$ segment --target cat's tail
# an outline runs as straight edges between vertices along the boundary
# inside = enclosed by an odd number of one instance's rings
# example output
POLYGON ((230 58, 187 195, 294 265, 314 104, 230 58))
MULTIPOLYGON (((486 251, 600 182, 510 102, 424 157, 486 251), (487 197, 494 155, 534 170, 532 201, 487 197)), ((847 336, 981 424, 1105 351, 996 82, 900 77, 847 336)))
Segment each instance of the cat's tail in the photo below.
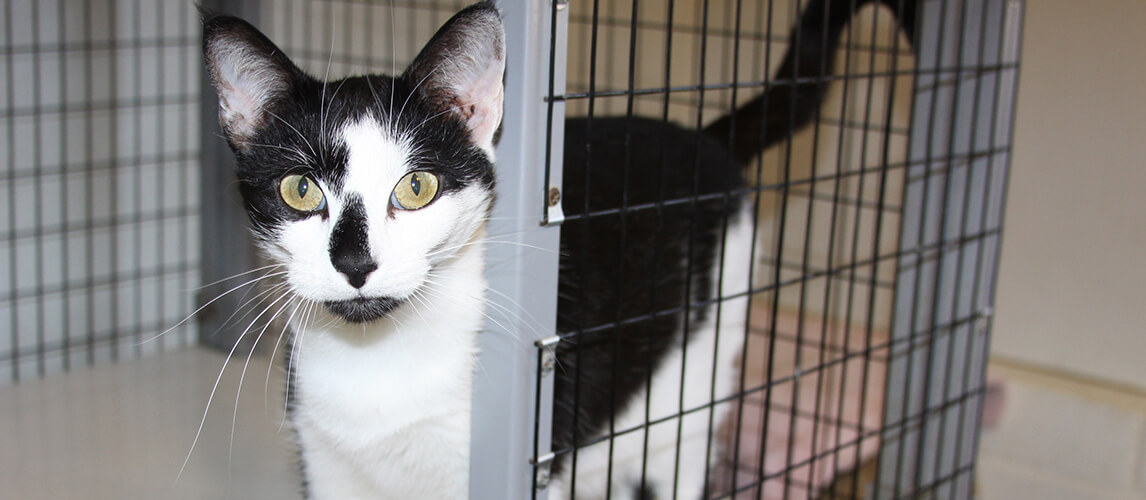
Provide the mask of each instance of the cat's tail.
POLYGON ((829 84, 823 79, 830 75, 834 65, 836 49, 843 30, 860 7, 873 2, 884 4, 892 10, 900 28, 910 41, 914 40, 916 9, 916 0, 811 0, 805 7, 791 36, 788 50, 776 74, 767 85, 764 93, 706 127, 704 133, 726 144, 731 140, 733 156, 738 163, 746 165, 759 154, 811 123, 817 114, 829 84))

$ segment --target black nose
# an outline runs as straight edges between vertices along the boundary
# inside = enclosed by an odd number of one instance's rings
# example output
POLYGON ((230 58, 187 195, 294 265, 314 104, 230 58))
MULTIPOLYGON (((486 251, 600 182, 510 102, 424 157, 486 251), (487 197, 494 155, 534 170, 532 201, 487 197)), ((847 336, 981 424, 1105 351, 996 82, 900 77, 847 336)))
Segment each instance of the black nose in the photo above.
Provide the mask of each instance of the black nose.
POLYGON ((352 263, 341 263, 337 261, 333 261, 335 269, 345 276, 349 284, 355 288, 360 288, 364 285, 369 274, 377 269, 377 265, 371 261, 364 261, 352 263))
POLYGON ((355 288, 360 288, 364 285, 369 274, 377 269, 377 265, 370 256, 368 244, 365 208, 358 197, 352 196, 347 200, 347 204, 340 215, 332 233, 329 251, 332 265, 339 272, 346 276, 348 283, 355 288))

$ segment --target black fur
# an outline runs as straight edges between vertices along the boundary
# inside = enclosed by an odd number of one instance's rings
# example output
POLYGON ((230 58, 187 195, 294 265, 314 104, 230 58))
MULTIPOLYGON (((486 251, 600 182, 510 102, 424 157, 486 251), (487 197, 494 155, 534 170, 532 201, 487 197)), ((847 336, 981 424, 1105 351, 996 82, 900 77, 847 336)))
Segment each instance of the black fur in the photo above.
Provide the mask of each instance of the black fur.
POLYGON ((817 113, 828 87, 824 80, 831 72, 834 66, 836 51, 843 29, 860 7, 875 2, 890 8, 895 15, 900 27, 909 40, 914 40, 916 8, 916 0, 812 0, 806 6, 789 40, 789 49, 765 92, 728 115, 713 122, 704 129, 703 133, 729 145, 737 163, 746 164, 761 152, 782 141, 810 123, 817 113))
POLYGON ((345 276, 349 284, 356 288, 361 288, 364 284, 368 275, 379 267, 370 255, 369 246, 367 239, 367 224, 365 208, 360 198, 356 196, 350 196, 347 201, 332 232, 329 254, 331 262, 334 268, 345 276))
POLYGON ((323 303, 331 312, 352 323, 362 323, 375 320, 384 317, 402 303, 397 300, 387 297, 377 297, 375 298, 361 298, 339 301, 328 301, 323 303))
POLYGON ((682 339, 674 336, 686 319, 693 324, 707 314, 707 306, 684 307, 709 301, 713 264, 727 220, 741 204, 739 196, 723 196, 695 203, 687 201, 693 195, 734 193, 744 186, 739 169, 724 147, 712 139, 657 120, 611 118, 592 120, 569 120, 566 125, 564 202, 570 213, 597 212, 620 207, 625 197, 629 206, 654 204, 661 200, 676 200, 682 203, 622 213, 618 211, 567 222, 562 228, 562 254, 558 310, 558 329, 565 336, 557 351, 559 366, 555 386, 554 449, 561 450, 573 445, 574 415, 579 440, 596 434, 645 383, 650 371, 669 349, 679 347, 682 339), (626 163, 625 148, 635 153, 626 163))
MULTIPOLYGON (((607 430, 611 416, 640 401, 630 401, 645 385, 665 354, 686 341, 675 333, 703 319, 709 312, 717 256, 725 229, 741 205, 744 183, 740 172, 756 155, 813 122, 823 98, 840 35, 858 7, 877 0, 811 0, 791 36, 793 41, 774 79, 763 94, 698 133, 659 121, 635 117, 572 119, 566 122, 563 207, 572 220, 562 226, 558 329, 564 337, 557 347, 553 447, 558 452, 553 473, 567 467, 568 451, 607 430)), ((884 0, 896 13, 907 35, 914 35, 914 0, 884 0)))

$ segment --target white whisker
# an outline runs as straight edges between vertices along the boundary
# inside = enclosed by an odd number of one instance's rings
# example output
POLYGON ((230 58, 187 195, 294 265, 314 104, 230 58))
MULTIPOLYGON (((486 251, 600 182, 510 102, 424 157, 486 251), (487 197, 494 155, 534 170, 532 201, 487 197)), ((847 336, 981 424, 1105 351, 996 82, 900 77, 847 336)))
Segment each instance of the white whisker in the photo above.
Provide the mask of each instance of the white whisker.
POLYGON ((317 152, 305 135, 304 135, 295 127, 291 123, 277 115, 272 111, 266 110, 267 113, 292 130, 304 143, 310 150, 316 162, 319 158, 319 156, 317 152))
POLYGON ((230 289, 220 294, 204 304, 192 312, 179 322, 171 327, 151 337, 141 341, 136 344, 138 346, 151 342, 168 333, 182 325, 204 309, 225 296, 239 289, 257 282, 261 280, 279 274, 274 272, 273 274, 265 275, 246 282, 230 289))
POLYGON ((289 412, 291 385, 297 357, 301 356, 302 343, 305 337, 305 333, 308 329, 307 325, 313 318, 319 304, 316 302, 307 302, 307 309, 300 321, 300 324, 295 336, 295 341, 288 341, 288 347, 290 351, 288 355, 286 375, 286 390, 284 399, 283 420, 280 422, 279 431, 281 431, 285 425, 287 416, 289 412))
POLYGON ((235 342, 228 353, 212 387, 199 425, 195 436, 185 459, 176 477, 176 481, 181 477, 192 455, 203 430, 212 402, 227 366, 237 349, 242 344, 241 340, 250 328, 265 312, 277 302, 277 300, 270 305, 252 321, 235 342))
POLYGON ((212 334, 214 336, 230 325, 237 316, 240 321, 248 317, 250 313, 254 311, 254 307, 247 309, 248 307, 266 297, 274 294, 288 286, 285 282, 281 282, 260 292, 253 297, 247 298, 252 290, 248 290, 239 300, 242 302, 235 310, 212 334), (242 316, 238 316, 242 312, 242 316))
MULTIPOLYGON (((479 312, 486 319, 492 322, 506 333, 512 338, 524 346, 528 344, 524 341, 515 334, 514 331, 493 317, 488 313, 478 308, 467 302, 462 302, 461 304, 472 310, 479 312)), ((443 293, 430 287, 424 287, 419 290, 439 298, 449 298, 443 293)), ((455 302, 453 305, 458 305, 455 302)))
POLYGON ((262 337, 270 326, 282 311, 291 304, 292 300, 291 294, 288 292, 282 296, 288 298, 271 317, 267 319, 266 323, 253 341, 245 361, 240 372, 240 377, 237 386, 233 410, 230 440, 228 450, 228 470, 230 470, 233 453, 233 448, 238 409, 240 400, 241 392, 247 369, 258 344, 262 337))
MULTIPOLYGON (((392 41, 391 46, 392 50, 391 65, 391 76, 397 76, 396 66, 397 60, 397 48, 396 19, 394 5, 394 1, 390 0, 390 6, 391 28, 392 41)), ((394 131, 393 108, 395 85, 391 85, 390 98, 388 109, 389 113, 388 120, 388 131, 391 137, 394 137, 394 131)))
MULTIPOLYGON (((391 120, 391 134, 393 137, 396 132, 393 127, 393 125, 396 121, 400 125, 402 115, 408 103, 412 97, 426 80, 438 70, 434 68, 421 78, 407 96, 397 115, 396 119, 391 120)), ((413 148, 419 150, 422 148, 413 148)), ((393 114, 391 108, 391 114, 393 114)))
POLYGON ((285 267, 281 264, 271 264, 269 265, 263 266, 247 271, 240 273, 192 288, 189 290, 195 291, 204 289, 242 276, 277 267, 285 267))

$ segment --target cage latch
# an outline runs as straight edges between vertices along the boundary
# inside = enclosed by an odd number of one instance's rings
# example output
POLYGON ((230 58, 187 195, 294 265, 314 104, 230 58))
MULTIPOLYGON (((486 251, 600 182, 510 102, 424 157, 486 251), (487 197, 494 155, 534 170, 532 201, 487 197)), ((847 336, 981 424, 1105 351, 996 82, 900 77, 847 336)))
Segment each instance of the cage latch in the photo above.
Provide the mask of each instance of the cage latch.
POLYGON ((555 347, 561 340, 561 336, 556 335, 535 341, 535 345, 541 350, 540 355, 540 374, 542 377, 547 376, 553 372, 556 366, 556 358, 555 347))

